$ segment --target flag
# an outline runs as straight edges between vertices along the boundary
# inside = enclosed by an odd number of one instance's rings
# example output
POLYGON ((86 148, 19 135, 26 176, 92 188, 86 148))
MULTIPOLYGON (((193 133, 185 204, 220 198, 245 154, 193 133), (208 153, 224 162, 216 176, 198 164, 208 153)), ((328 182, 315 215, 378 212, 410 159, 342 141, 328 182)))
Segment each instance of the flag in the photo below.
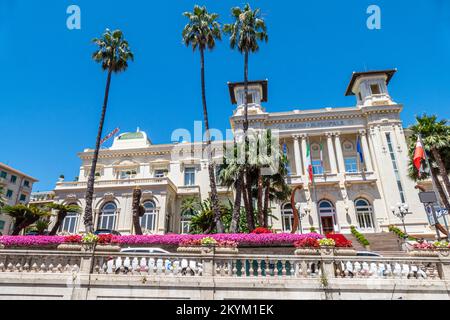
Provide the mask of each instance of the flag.
POLYGON ((420 138, 418 138, 415 149, 413 161, 415 168, 421 173, 423 172, 422 167, 422 161, 425 160, 425 152, 421 141, 420 138))
POLYGON ((106 141, 110 139, 121 130, 118 128, 117 128, 110 133, 101 141, 101 145, 105 143, 106 141))
POLYGON ((363 162, 364 164, 364 159, 361 143, 361 142, 359 135, 357 139, 357 144, 356 149, 357 147, 357 153, 359 156, 361 165, 363 162))
POLYGON ((306 157, 306 165, 309 176, 309 179, 312 184, 313 181, 313 169, 311 159, 311 155, 310 144, 307 144, 306 157))

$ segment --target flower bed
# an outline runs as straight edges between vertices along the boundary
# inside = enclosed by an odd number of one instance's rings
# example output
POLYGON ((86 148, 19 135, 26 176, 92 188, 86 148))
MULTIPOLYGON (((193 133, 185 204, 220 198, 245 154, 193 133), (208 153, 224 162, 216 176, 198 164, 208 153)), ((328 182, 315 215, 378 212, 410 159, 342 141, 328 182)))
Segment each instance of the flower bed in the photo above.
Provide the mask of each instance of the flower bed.
POLYGON ((339 234, 330 234, 325 238, 321 239, 311 238, 306 238, 295 242, 294 245, 296 248, 295 255, 318 255, 320 254, 325 255, 334 254, 344 256, 351 256, 356 255, 356 251, 353 249, 352 242, 346 239, 343 235, 339 234))
POLYGON ((448 256, 450 251, 450 245, 448 242, 444 241, 436 241, 432 243, 425 242, 421 243, 415 243, 413 246, 411 251, 409 251, 409 255, 414 256, 431 257, 435 257, 440 255, 440 254, 444 256, 448 256))
MULTIPOLYGON (((118 236, 100 235, 96 241, 100 244, 112 244, 125 246, 136 245, 166 245, 177 246, 184 241, 193 240, 200 240, 206 237, 209 237, 219 242, 225 243, 227 241, 235 242, 239 245, 260 246, 280 246, 284 245, 291 246, 295 242, 308 238, 319 239, 324 238, 320 235, 315 233, 301 235, 299 234, 282 233, 278 234, 228 234, 200 235, 180 235, 176 234, 160 235, 140 235, 118 236)), ((71 236, 0 236, 0 243, 6 247, 31 247, 35 248, 46 247, 56 247, 61 244, 81 244, 83 240, 82 236, 76 235, 71 236)))
POLYGON ((218 241, 211 237, 205 237, 201 239, 190 239, 181 241, 177 250, 178 252, 197 253, 209 253, 214 250, 218 253, 223 253, 227 254, 238 253, 238 248, 237 250, 238 243, 234 241, 224 240, 220 240, 218 241))
POLYGON ((0 236, 0 243, 6 247, 21 247, 38 248, 42 248, 55 247, 65 242, 65 236, 0 236))

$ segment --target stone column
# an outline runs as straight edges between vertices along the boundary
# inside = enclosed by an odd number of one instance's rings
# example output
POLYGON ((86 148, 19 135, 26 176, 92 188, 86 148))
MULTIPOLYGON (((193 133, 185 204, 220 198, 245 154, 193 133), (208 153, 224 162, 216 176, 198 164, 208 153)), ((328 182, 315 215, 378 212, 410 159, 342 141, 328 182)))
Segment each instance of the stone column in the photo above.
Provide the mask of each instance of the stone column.
POLYGON ((335 156, 333 142, 332 137, 332 133, 328 132, 327 134, 326 132, 327 140, 328 152, 328 156, 330 164, 331 173, 334 174, 338 173, 337 172, 336 156, 335 158, 335 156))
POLYGON ((340 138, 340 134, 341 133, 337 132, 335 134, 335 142, 336 148, 337 160, 340 174, 341 173, 345 173, 346 171, 345 167, 345 163, 343 154, 342 145, 340 138))
POLYGON ((308 175, 308 169, 306 166, 308 162, 306 158, 307 142, 307 135, 305 134, 303 135, 301 135, 301 142, 302 152, 302 156, 304 171, 305 175, 308 175))
POLYGON ((360 135, 363 152, 364 160, 367 171, 372 172, 373 172, 372 160, 371 157, 367 139, 365 130, 362 130, 358 132, 360 135))
POLYGON ((294 135, 293 137, 294 141, 294 158, 296 174, 297 176, 301 176, 303 174, 302 165, 302 158, 300 148, 299 136, 298 135, 294 135))

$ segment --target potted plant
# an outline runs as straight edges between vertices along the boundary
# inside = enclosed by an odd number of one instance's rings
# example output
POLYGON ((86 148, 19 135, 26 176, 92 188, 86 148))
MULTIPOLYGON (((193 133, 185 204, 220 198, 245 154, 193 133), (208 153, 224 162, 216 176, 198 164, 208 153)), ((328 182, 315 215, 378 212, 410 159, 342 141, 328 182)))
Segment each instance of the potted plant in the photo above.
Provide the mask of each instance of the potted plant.
POLYGON ((320 255, 320 247, 319 242, 317 239, 313 238, 306 238, 295 242, 294 245, 296 249, 294 253, 296 255, 320 255))
POLYGON ((422 257, 435 257, 439 256, 439 252, 438 252, 433 244, 424 242, 422 243, 415 243, 413 246, 412 250, 408 251, 409 256, 422 257))
POLYGON ((219 254, 237 254, 238 252, 238 247, 237 249, 238 243, 234 241, 218 241, 216 246, 215 248, 215 252, 219 254))
POLYGON ((340 234, 329 234, 326 238, 334 240, 335 243, 334 248, 334 254, 337 256, 356 256, 357 254, 356 250, 353 247, 353 246, 352 242, 347 239, 344 235, 340 234))
POLYGON ((96 251, 103 252, 119 252, 121 249, 117 242, 112 234, 102 234, 98 236, 96 251))
POLYGON ((433 245, 440 256, 447 257, 449 256, 450 252, 450 244, 446 241, 435 241, 433 244, 433 245))
POLYGON ((211 250, 211 245, 208 246, 208 242, 210 244, 215 243, 215 240, 212 238, 207 238, 209 239, 203 238, 206 239, 204 245, 202 242, 203 239, 197 239, 185 240, 179 243, 179 247, 177 248, 177 252, 188 253, 202 254, 209 253, 213 250, 211 250))
POLYGON ((57 250, 66 251, 81 251, 82 249, 82 236, 80 235, 68 235, 70 236, 65 236, 64 241, 65 242, 57 246, 57 250))

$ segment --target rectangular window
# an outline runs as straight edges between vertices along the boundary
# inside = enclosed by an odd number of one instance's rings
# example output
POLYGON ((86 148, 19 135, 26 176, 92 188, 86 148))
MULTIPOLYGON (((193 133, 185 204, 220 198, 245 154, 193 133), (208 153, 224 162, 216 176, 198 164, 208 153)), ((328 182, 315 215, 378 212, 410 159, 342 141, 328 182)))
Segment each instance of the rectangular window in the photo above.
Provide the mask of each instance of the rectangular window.
POLYGON ((315 175, 322 175, 324 172, 323 165, 321 160, 314 160, 312 161, 313 173, 315 175))
POLYGON ((7 172, 3 171, 1 171, 0 174, 0 178, 6 178, 7 176, 7 172))
POLYGON ((31 186, 30 185, 30 182, 27 180, 24 181, 24 186, 27 187, 31 186))
POLYGON ((13 195, 13 191, 8 189, 6 193, 6 198, 11 199, 13 195))
POLYGON ((4 229, 5 225, 5 221, 1 220, 0 221, 0 231, 2 231, 4 229))
POLYGON ((357 158, 355 157, 347 157, 344 159, 345 165, 345 169, 347 173, 357 173, 358 171, 358 165, 357 158))
POLYGON ((374 84, 370 85, 371 90, 372 94, 372 95, 379 94, 381 93, 380 88, 378 84, 374 84))
POLYGON ((10 182, 14 184, 15 184, 17 180, 17 176, 13 175, 11 175, 10 182))
POLYGON ((119 177, 121 178, 119 179, 130 179, 135 177, 137 173, 136 172, 135 170, 123 170, 125 171, 120 171, 119 177))
POLYGON ((180 227, 181 234, 189 234, 190 232, 190 220, 185 218, 184 218, 181 220, 180 227))
POLYGON ((403 186, 401 181, 397 163, 397 161, 392 142, 390 133, 386 133, 386 138, 392 164, 394 171, 394 176, 395 176, 400 197, 402 203, 406 203, 405 195, 403 186))
POLYGON ((26 195, 22 194, 21 193, 19 201, 24 202, 26 201, 26 195))
POLYGON ((154 171, 154 177, 157 178, 162 178, 166 176, 166 170, 158 170, 160 169, 154 171))
POLYGON ((195 168, 185 168, 185 173, 184 177, 185 179, 185 186, 191 186, 195 185, 195 168))

